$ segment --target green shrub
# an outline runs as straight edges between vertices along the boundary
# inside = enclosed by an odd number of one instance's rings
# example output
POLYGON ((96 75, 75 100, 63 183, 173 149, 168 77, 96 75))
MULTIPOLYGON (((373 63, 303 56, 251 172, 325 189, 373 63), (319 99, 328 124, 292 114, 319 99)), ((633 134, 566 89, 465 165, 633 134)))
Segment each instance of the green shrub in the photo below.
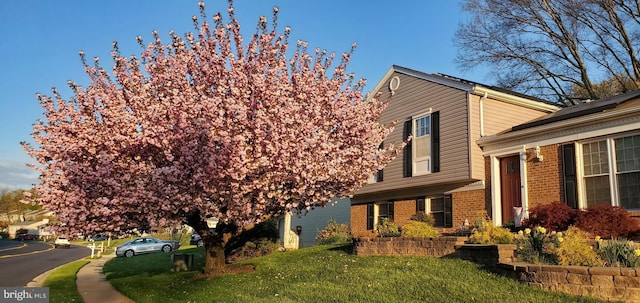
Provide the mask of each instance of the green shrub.
POLYGON ((410 218, 413 221, 423 222, 428 224, 432 227, 435 223, 435 219, 432 214, 428 214, 423 212, 419 212, 415 214, 410 218))
POLYGON ((255 257, 267 255, 275 251, 278 247, 279 232, 275 222, 276 221, 270 220, 257 224, 254 228, 247 230, 232 238, 230 240, 225 247, 226 262, 230 263, 255 257))
POLYGON ((337 223, 335 219, 330 219, 327 226, 323 229, 318 232, 315 239, 317 244, 323 245, 326 244, 341 244, 348 243, 352 241, 352 237, 348 224, 341 224, 337 223))
POLYGON ((507 229, 493 225, 492 222, 484 221, 476 222, 476 226, 473 230, 473 234, 470 236, 469 241, 470 243, 483 244, 510 244, 514 242, 514 235, 507 229))
POLYGON ((590 234, 575 227, 571 226, 564 235, 561 233, 557 233, 554 238, 554 241, 557 246, 555 253, 557 257, 557 262, 559 265, 572 266, 602 266, 603 264, 596 251, 589 242, 591 236, 590 234))
POLYGON ((502 227, 511 231, 516 231, 517 227, 516 229, 515 222, 513 221, 509 221, 502 224, 502 227))
POLYGON ((417 221, 412 220, 410 223, 406 224, 402 227, 402 236, 405 237, 430 238, 433 238, 439 236, 439 232, 431 225, 425 222, 417 221))
POLYGON ((401 234, 397 225, 391 221, 387 218, 383 218, 382 220, 377 226, 378 235, 381 237, 399 237, 401 234))
POLYGON ((636 249, 631 241, 620 239, 613 239, 615 240, 598 241, 599 247, 597 252, 602 259, 606 266, 623 267, 638 267, 640 264, 640 250, 636 249))
POLYGON ((581 229, 590 233, 601 237, 607 239, 620 237, 625 238, 639 230, 638 223, 632 218, 627 210, 620 207, 603 204, 599 204, 591 207, 583 211, 581 211, 576 221, 576 226, 581 229))

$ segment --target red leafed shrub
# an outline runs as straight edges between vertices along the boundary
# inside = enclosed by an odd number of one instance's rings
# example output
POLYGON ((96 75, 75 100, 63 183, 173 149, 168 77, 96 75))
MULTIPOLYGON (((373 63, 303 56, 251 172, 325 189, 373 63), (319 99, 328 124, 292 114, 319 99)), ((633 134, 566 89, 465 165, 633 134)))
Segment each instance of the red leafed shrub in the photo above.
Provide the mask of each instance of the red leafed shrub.
POLYGON ((602 204, 600 205, 593 206, 583 211, 581 211, 576 221, 576 227, 602 238, 626 238, 631 234, 640 230, 640 228, 637 221, 631 218, 630 214, 625 209, 620 207, 602 204))
POLYGON ((561 202, 552 202, 554 203, 539 205, 530 210, 529 218, 523 221, 523 226, 531 228, 537 226, 543 227, 550 231, 564 231, 568 229, 568 227, 574 224, 577 216, 578 211, 561 202))

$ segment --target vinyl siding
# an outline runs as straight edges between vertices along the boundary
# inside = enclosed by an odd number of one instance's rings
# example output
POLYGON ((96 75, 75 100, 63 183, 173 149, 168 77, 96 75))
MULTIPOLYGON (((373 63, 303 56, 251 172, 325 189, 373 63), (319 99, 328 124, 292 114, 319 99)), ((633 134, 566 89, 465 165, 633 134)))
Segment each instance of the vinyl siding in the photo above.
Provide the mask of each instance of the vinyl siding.
MULTIPOLYGON (((509 129, 513 126, 533 120, 546 114, 546 112, 532 109, 493 99, 490 95, 482 100, 483 104, 482 114, 484 123, 484 136, 494 135, 509 129)), ((474 95, 470 95, 470 135, 472 144, 470 146, 471 177, 475 179, 484 179, 484 160, 482 148, 474 142, 481 138, 480 113, 480 102, 481 96, 474 95)))
MULTIPOLYGON (((296 226, 302 226, 302 232, 300 236, 300 247, 307 247, 316 245, 316 241, 315 238, 320 230, 324 229, 332 218, 334 220, 340 224, 350 224, 350 200, 346 198, 340 200, 334 205, 326 205, 326 207, 319 207, 312 210, 308 213, 303 215, 292 215, 290 228, 292 232, 295 232, 296 226)), ((284 240, 283 233, 287 231, 284 230, 283 220, 280 220, 280 241, 284 240)))
POLYGON ((511 128, 513 126, 521 124, 542 116, 548 113, 523 107, 508 103, 495 100, 489 96, 484 103, 484 126, 485 136, 493 135, 511 128))
MULTIPOLYGON (((456 183, 470 178, 469 157, 467 93, 462 90, 431 82, 394 72, 390 79, 397 75, 400 79, 400 86, 390 101, 381 118, 381 122, 386 123, 396 120, 398 124, 385 142, 385 146, 393 142, 397 143, 402 142, 403 129, 403 122, 410 117, 419 115, 428 111, 430 107, 433 112, 440 111, 441 163, 440 172, 408 178, 402 177, 403 167, 403 155, 401 154, 384 169, 384 182, 368 184, 358 191, 356 195, 436 184, 456 183)), ((383 100, 389 97, 388 86, 382 86, 383 100)))

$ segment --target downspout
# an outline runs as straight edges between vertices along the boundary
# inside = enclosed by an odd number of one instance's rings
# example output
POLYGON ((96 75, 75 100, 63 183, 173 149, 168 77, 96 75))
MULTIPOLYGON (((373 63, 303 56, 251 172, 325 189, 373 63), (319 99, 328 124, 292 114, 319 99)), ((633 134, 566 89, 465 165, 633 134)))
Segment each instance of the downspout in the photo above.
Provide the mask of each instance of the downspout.
POLYGON ((484 120, 483 107, 484 99, 487 98, 488 94, 486 91, 484 94, 484 96, 481 96, 479 102, 479 111, 480 133, 480 137, 484 137, 485 136, 484 129, 484 120))

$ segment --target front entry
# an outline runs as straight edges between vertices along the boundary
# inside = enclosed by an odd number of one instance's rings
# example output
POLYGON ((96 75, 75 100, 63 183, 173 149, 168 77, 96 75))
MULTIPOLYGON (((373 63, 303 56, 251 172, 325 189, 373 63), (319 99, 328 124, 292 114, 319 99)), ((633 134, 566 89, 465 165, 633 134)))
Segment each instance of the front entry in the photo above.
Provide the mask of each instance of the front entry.
POLYGON ((520 156, 516 155, 500 159, 500 168, 502 217, 502 223, 513 222, 514 220, 514 207, 522 207, 521 192, 520 161, 520 156))

